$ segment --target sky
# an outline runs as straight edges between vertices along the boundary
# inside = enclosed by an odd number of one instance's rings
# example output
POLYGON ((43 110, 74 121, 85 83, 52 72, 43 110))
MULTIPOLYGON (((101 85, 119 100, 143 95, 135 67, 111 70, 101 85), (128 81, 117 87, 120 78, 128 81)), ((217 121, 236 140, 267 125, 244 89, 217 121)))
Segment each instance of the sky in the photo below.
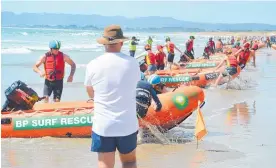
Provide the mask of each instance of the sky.
POLYGON ((11 11, 17 13, 27 12, 34 13, 41 13, 45 12, 50 13, 84 14, 90 15, 95 14, 106 16, 124 16, 129 18, 151 16, 155 16, 172 17, 179 20, 199 22, 210 23, 263 23, 276 25, 275 13, 276 5, 276 1, 265 1, 267 2, 259 1, 149 1, 76 1, 67 1, 63 0, 57 1, 50 0, 46 1, 24 1, 2 0, 2 11, 11 11))

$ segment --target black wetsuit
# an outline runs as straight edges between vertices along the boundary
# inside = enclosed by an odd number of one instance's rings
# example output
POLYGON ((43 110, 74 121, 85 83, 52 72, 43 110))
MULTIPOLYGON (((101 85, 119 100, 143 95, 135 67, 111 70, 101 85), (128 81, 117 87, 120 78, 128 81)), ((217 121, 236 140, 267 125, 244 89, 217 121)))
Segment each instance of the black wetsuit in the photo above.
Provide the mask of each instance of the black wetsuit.
POLYGON ((162 105, 154 89, 151 84, 145 81, 139 81, 137 85, 136 92, 136 107, 137 115, 142 118, 146 116, 148 109, 151 104, 151 100, 152 98, 155 102, 157 106, 157 107, 156 111, 160 111, 162 107, 162 105))

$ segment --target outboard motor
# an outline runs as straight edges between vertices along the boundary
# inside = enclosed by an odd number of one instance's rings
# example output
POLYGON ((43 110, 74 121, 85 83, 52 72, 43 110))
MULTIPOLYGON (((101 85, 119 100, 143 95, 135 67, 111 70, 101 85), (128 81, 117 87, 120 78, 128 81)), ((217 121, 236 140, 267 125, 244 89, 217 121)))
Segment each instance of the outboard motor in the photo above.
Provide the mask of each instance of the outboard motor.
POLYGON ((45 98, 46 97, 39 97, 37 93, 31 88, 29 87, 23 82, 19 80, 19 81, 14 82, 12 85, 5 90, 5 95, 7 99, 5 103, 2 108, 1 112, 10 111, 27 110, 31 110, 36 102, 37 102, 45 98))

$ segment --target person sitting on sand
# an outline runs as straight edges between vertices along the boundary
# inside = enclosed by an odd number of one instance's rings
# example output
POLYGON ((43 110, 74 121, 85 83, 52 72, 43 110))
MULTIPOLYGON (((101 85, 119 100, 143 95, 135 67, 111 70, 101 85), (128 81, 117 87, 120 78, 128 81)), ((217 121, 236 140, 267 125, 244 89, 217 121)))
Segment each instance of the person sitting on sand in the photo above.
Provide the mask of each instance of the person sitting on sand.
POLYGON ((215 87, 220 83, 223 78, 224 77, 228 76, 232 76, 236 74, 237 73, 237 69, 238 63, 237 59, 233 54, 232 56, 232 51, 233 50, 229 49, 225 52, 226 56, 225 57, 216 68, 215 71, 215 72, 224 65, 227 64, 227 67, 226 67, 224 72, 221 72, 215 83, 215 87))
POLYGON ((148 82, 152 85, 157 94, 160 94, 168 92, 164 84, 162 83, 161 82, 161 77, 158 75, 154 74, 152 75, 148 78, 148 82))
POLYGON ((154 110, 157 112, 161 110, 162 106, 162 105, 158 97, 157 96, 156 92, 153 87, 150 83, 146 81, 145 76, 142 72, 141 74, 141 80, 137 83, 136 94, 136 107, 137 117, 139 118, 143 118, 146 116, 148 109, 149 108, 151 104, 151 100, 153 99, 156 105, 154 110))
POLYGON ((223 51, 223 44, 221 38, 219 38, 216 44, 216 52, 218 53, 222 53, 223 51))
POLYGON ((250 56, 253 56, 253 64, 255 67, 255 55, 251 53, 250 48, 250 43, 245 43, 243 47, 244 48, 242 48, 235 53, 234 56, 236 56, 240 67, 241 67, 242 70, 246 65, 250 58, 250 56))

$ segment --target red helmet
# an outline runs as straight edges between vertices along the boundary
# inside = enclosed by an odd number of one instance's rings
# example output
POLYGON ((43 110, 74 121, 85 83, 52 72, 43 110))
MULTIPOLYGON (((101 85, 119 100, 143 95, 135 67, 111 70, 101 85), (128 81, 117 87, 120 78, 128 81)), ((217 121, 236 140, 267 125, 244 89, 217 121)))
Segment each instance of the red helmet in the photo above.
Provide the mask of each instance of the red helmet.
POLYGON ((162 45, 161 45, 157 45, 157 49, 158 51, 164 48, 163 47, 162 45))
POLYGON ((151 46, 148 44, 146 45, 145 45, 144 49, 147 50, 151 50, 151 46))
POLYGON ((246 48, 250 48, 250 42, 249 44, 248 42, 244 44, 243 47, 246 48))

